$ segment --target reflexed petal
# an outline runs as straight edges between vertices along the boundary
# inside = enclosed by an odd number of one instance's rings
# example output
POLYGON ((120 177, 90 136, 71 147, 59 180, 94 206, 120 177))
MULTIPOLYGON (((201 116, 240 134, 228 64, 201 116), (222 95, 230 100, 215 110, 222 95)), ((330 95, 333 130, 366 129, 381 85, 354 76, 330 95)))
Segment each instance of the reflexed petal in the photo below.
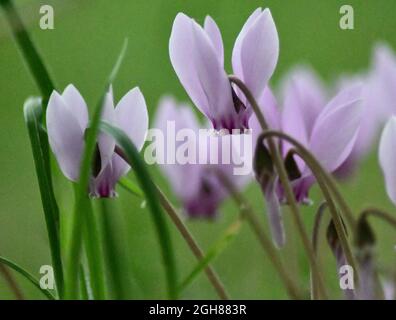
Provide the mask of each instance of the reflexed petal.
POLYGON ((125 132, 132 141, 138 150, 141 150, 144 144, 147 133, 148 127, 148 115, 146 103, 144 97, 139 88, 136 87, 127 93, 119 102, 115 110, 116 125, 125 132))
POLYGON ((244 82, 256 98, 256 99, 260 97, 275 69, 278 60, 279 50, 279 41, 276 27, 269 9, 265 9, 261 14, 254 22, 247 31, 243 39, 240 51, 241 53, 241 62, 243 78, 244 82))
POLYGON ((67 106, 73 115, 77 119, 83 131, 88 127, 88 109, 85 101, 77 89, 70 83, 65 89, 62 94, 62 96, 67 106))
POLYGON ((316 119, 325 106, 326 103, 325 98, 325 91, 320 79, 314 72, 314 71, 306 67, 298 67, 291 72, 285 77, 286 79, 283 86, 283 90, 285 109, 290 104, 296 105, 303 117, 305 129, 309 137, 316 119))
POLYGON ((325 108, 318 118, 314 126, 310 140, 310 149, 325 169, 331 172, 337 169, 346 159, 352 151, 357 136, 361 121, 363 108, 361 98, 361 87, 354 87, 343 91, 336 96, 325 108))
POLYGON ((207 34, 209 37, 214 47, 220 62, 221 66, 224 66, 224 50, 222 38, 221 33, 215 21, 209 16, 208 15, 205 19, 204 25, 204 29, 207 34))
POLYGON ((232 54, 232 65, 235 76, 236 74, 239 78, 243 79, 243 74, 241 60, 241 51, 242 43, 247 32, 251 26, 262 12, 262 8, 257 8, 249 17, 242 28, 235 42, 232 54))
POLYGON ((380 142, 379 151, 379 159, 382 170, 384 175, 387 193, 392 202, 396 205, 396 118, 394 115, 387 123, 383 131, 380 142))
MULTIPOLYGON (((146 138, 148 127, 148 113, 144 97, 139 88, 134 88, 127 93, 120 101, 115 108, 115 124, 127 134, 138 150, 141 150, 144 144, 146 138)), ((130 167, 123 159, 116 154, 113 154, 111 162, 112 164, 112 180, 116 183, 120 177, 124 175, 129 171, 130 167)))
MULTIPOLYGON (((108 165, 111 160, 113 153, 114 153, 115 143, 114 139, 108 135, 104 133, 99 133, 98 138, 98 143, 101 160, 101 172, 108 165)), ((101 118, 102 120, 114 125, 115 121, 115 116, 113 98, 112 90, 110 89, 108 93, 105 95, 103 103, 104 103, 101 118)))
POLYGON ((64 175, 69 179, 76 182, 79 178, 80 164, 84 146, 84 131, 74 115, 73 115, 62 97, 55 90, 50 97, 46 114, 46 120, 49 143, 53 152, 64 175))
POLYGON ((230 85, 222 65, 221 65, 212 42, 204 30, 190 18, 180 12, 175 19, 172 30, 169 47, 171 61, 180 81, 186 90, 192 100, 199 110, 212 120, 223 113, 233 112, 233 107, 230 85))

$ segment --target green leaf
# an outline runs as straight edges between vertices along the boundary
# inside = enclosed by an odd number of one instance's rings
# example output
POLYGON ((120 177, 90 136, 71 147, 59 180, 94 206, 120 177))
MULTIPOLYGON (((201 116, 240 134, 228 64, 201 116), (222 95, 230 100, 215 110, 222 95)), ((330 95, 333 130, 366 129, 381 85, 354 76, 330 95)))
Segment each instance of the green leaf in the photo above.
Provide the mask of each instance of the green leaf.
POLYGON ((14 5, 12 0, 1 0, 0 4, 3 8, 12 32, 26 63, 32 74, 43 96, 44 108, 45 109, 50 95, 54 89, 54 85, 42 59, 39 53, 31 39, 14 5))
POLYGON ((125 177, 121 177, 119 181, 118 182, 119 185, 127 191, 139 198, 143 198, 144 196, 143 192, 142 191, 134 182, 129 179, 125 177))
POLYGON ((117 144, 123 151, 128 161, 133 167, 138 181, 142 190, 145 193, 149 209, 151 213, 157 230, 158 238, 162 251, 162 255, 165 269, 169 296, 172 299, 176 298, 176 274, 175 259, 170 236, 165 217, 160 207, 157 192, 144 162, 133 144, 123 131, 105 122, 101 122, 101 130, 110 135, 116 140, 117 144))
MULTIPOLYGON (((106 93, 114 79, 119 69, 125 55, 127 47, 127 40, 125 40, 121 51, 110 75, 103 94, 96 108, 86 136, 84 153, 82 159, 79 182, 76 187, 76 194, 75 207, 72 218, 72 226, 67 258, 66 281, 66 298, 78 298, 78 273, 79 269, 82 240, 82 226, 86 224, 90 234, 92 236, 91 240, 100 239, 97 233, 96 225, 90 225, 89 219, 92 223, 93 215, 91 204, 87 193, 91 171, 91 165, 94 154, 99 128, 99 124, 102 112, 104 99, 106 93)), ((100 241, 96 245, 90 241, 85 249, 94 250, 87 253, 88 257, 92 258, 96 261, 87 261, 90 268, 91 282, 94 292, 94 297, 102 300, 105 296, 103 272, 103 262, 100 256, 100 241)))
POLYGON ((239 233, 242 223, 240 219, 239 219, 231 225, 227 229, 223 234, 213 245, 207 252, 203 259, 201 259, 193 270, 181 284, 178 289, 179 294, 185 290, 197 277, 202 272, 203 272, 208 265, 219 255, 220 255, 229 244, 235 237, 239 233))
POLYGON ((52 260, 59 297, 62 297, 64 284, 59 233, 59 210, 56 201, 53 189, 49 158, 49 149, 47 136, 41 125, 43 110, 40 98, 30 98, 25 102, 24 109, 24 113, 25 121, 27 126, 33 154, 38 182, 39 184, 41 199, 44 212, 52 260))
POLYGON ((128 281, 126 281, 127 276, 125 274, 127 273, 128 267, 124 262, 125 256, 121 248, 125 246, 124 241, 119 241, 120 230, 115 222, 116 214, 112 209, 110 201, 107 199, 100 199, 99 204, 101 213, 100 218, 101 222, 104 248, 107 269, 109 276, 109 284, 113 290, 114 294, 114 298, 118 300, 127 298, 128 292, 128 281))
POLYGON ((56 299, 49 290, 45 289, 42 289, 40 285, 38 280, 32 275, 17 264, 6 258, 0 256, 0 262, 9 267, 20 274, 28 280, 45 295, 48 299, 52 300, 56 299))

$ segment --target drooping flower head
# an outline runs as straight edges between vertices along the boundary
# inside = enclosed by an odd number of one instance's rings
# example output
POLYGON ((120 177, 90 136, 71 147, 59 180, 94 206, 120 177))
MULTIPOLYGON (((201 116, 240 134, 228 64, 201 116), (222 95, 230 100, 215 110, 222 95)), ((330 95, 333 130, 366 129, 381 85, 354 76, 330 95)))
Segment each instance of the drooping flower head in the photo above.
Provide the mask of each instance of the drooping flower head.
MULTIPOLYGON (((216 130, 225 129, 230 130, 247 128, 252 109, 239 89, 231 85, 224 67, 224 52, 222 38, 219 28, 211 17, 206 17, 203 27, 182 12, 176 16, 173 26, 169 44, 170 58, 173 66, 180 81, 196 106, 211 122, 216 130)), ((261 97, 276 67, 279 51, 279 41, 277 32, 270 10, 258 8, 252 14, 246 22, 236 40, 232 55, 232 63, 234 74, 242 80, 257 99, 261 97)))
MULTIPOLYGON (((276 99, 271 95, 269 90, 259 101, 262 111, 268 122, 270 129, 283 131, 298 141, 308 149, 328 172, 333 173, 346 161, 352 150, 358 134, 362 115, 361 94, 361 87, 357 86, 343 90, 325 105, 321 86, 314 81, 315 76, 307 70, 297 72, 289 79, 284 96, 284 104, 282 109, 277 109, 276 99)), ((280 149, 287 168, 290 160, 293 159, 293 173, 288 175, 296 201, 300 203, 310 203, 309 190, 315 181, 315 177, 303 160, 290 153, 292 145, 286 142, 275 139, 280 149)), ((281 245, 284 241, 282 219, 279 203, 285 203, 286 199, 283 188, 277 176, 273 176, 269 179, 257 180, 263 187, 274 238, 277 244, 281 245)), ((249 122, 254 136, 258 137, 262 131, 257 119, 254 115, 249 122)))
POLYGON ((212 218, 216 216, 219 207, 227 195, 227 191, 216 172, 226 175, 236 187, 240 187, 248 181, 249 176, 237 176, 233 174, 234 163, 223 161, 225 155, 222 150, 236 151, 232 148, 233 139, 237 139, 238 136, 230 135, 223 136, 217 135, 213 129, 202 130, 208 126, 200 126, 189 105, 178 105, 170 96, 160 100, 154 127, 165 135, 164 140, 154 141, 158 144, 157 157, 165 160, 160 164, 162 170, 167 177, 175 193, 181 201, 187 215, 194 218, 212 218), (183 158, 185 153, 190 152, 186 157, 191 157, 195 160, 181 162, 177 156, 173 163, 166 160, 169 155, 180 155, 183 150, 183 158), (168 130, 173 127, 175 131, 175 141, 168 140, 172 134, 168 130), (161 146, 164 146, 163 150, 164 154, 160 154, 161 146), (210 161, 216 157, 215 163, 210 161))
MULTIPOLYGON (((61 95, 55 90, 49 100, 46 117, 48 135, 50 146, 64 175, 70 180, 76 182, 79 178, 81 161, 84 149, 86 131, 89 127, 89 122, 87 105, 79 92, 73 85, 68 85, 61 95)), ((123 130, 139 150, 143 147, 148 127, 148 118, 147 109, 143 95, 138 88, 134 88, 125 95, 114 108, 112 89, 105 95, 102 119, 123 130)), ((89 194, 94 197, 115 197, 115 186, 119 178, 128 172, 130 167, 123 159, 114 152, 115 142, 111 137, 103 133, 99 133, 97 143, 97 149, 92 170, 89 194)))

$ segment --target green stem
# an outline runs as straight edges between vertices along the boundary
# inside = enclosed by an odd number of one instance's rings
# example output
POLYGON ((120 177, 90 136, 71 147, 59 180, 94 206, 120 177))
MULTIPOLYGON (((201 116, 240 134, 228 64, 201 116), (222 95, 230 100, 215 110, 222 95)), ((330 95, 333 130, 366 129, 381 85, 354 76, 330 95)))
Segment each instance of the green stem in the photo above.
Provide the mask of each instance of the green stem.
MULTIPOLYGON (((301 238, 311 266, 313 276, 318 284, 318 286, 321 296, 327 300, 327 296, 322 275, 315 256, 308 234, 306 230, 292 189, 288 177, 280 152, 273 139, 268 139, 268 143, 271 155, 272 155, 273 161, 281 183, 285 192, 286 198, 291 210, 293 219, 301 238)), ((240 79, 235 76, 229 76, 229 80, 240 88, 249 102, 259 122, 261 127, 264 132, 269 129, 264 116, 255 98, 245 84, 240 79)))
POLYGON ((42 292, 48 299, 52 300, 56 300, 56 299, 49 290, 43 289, 42 289, 38 280, 27 271, 21 267, 17 264, 6 258, 0 256, 0 263, 4 264, 5 265, 14 270, 20 274, 33 284, 36 288, 42 292))
MULTIPOLYGON (((261 135, 263 140, 268 139, 275 137, 285 140, 292 144, 296 149, 294 152, 298 154, 299 157, 301 157, 310 169, 319 185, 322 192, 324 196, 328 206, 333 219, 336 230, 343 250, 345 254, 347 260, 349 264, 355 270, 357 270, 357 265, 351 249, 347 239, 347 236, 344 228, 343 223, 332 198, 329 192, 328 186, 324 177, 326 172, 319 163, 303 145, 293 138, 282 132, 272 131, 267 131, 261 135)), ((356 276, 358 274, 355 272, 356 276)))
MULTIPOLYGON (((357 264, 353 255, 352 250, 348 241, 346 231, 343 222, 334 202, 330 194, 326 183, 322 173, 324 170, 320 167, 318 162, 309 154, 308 150, 301 150, 296 151, 297 153, 304 161, 310 169, 314 176, 323 194, 332 217, 336 231, 338 235, 342 249, 343 249, 346 259, 348 263, 353 269, 353 270, 357 270, 357 264)), ((356 277, 358 272, 355 272, 356 277)))
POLYGON ((54 84, 48 72, 38 51, 30 37, 16 9, 12 0, 1 0, 0 5, 4 8, 5 15, 11 28, 12 33, 29 68, 34 79, 40 90, 43 97, 43 103, 45 107, 49 98, 49 97, 54 89, 54 84))
MULTIPOLYGON (((161 205, 172 221, 196 258, 201 261, 205 258, 205 254, 196 241, 193 236, 179 216, 179 215, 169 200, 159 187, 155 185, 161 205)), ((229 296, 218 274, 210 264, 207 264, 204 269, 208 279, 214 288, 220 299, 225 300, 230 300, 229 296)), ((122 179, 119 182, 121 186, 134 195, 141 196, 140 192, 131 187, 131 185, 128 180, 122 179)), ((129 161, 127 158, 120 149, 116 147, 116 153, 122 157, 125 161, 129 161)))
POLYGON ((10 289, 13 293, 14 294, 16 299, 19 300, 24 300, 24 296, 18 284, 13 276, 5 266, 1 263, 0 264, 0 272, 3 276, 10 289))
POLYGON ((101 241, 98 229, 96 218, 93 211, 91 201, 90 203, 91 209, 86 211, 85 217, 84 230, 83 234, 85 249, 87 256, 88 266, 91 286, 92 288, 93 298, 96 300, 102 300, 106 299, 106 295, 104 274, 103 257, 101 245, 101 241))
POLYGON ((396 229, 396 218, 394 217, 389 213, 383 210, 376 208, 366 208, 361 214, 361 218, 367 218, 371 216, 373 216, 381 219, 389 224, 394 228, 396 229))
POLYGON ((298 289, 286 271, 276 249, 271 240, 267 236, 264 230, 260 227, 260 223, 254 211, 247 200, 244 197, 238 190, 226 175, 219 171, 214 172, 218 175, 219 179, 230 195, 235 203, 240 209, 242 218, 247 220, 263 249, 270 259, 269 260, 277 271, 281 280, 284 284, 290 298, 300 300, 300 294, 298 289))
POLYGON ((145 163, 141 158, 136 148, 126 134, 120 129, 102 121, 101 126, 101 130, 114 138, 121 151, 126 157, 127 161, 134 169, 135 174, 142 190, 145 194, 150 212, 152 216, 157 232, 159 243, 161 247, 161 251, 166 273, 168 295, 170 299, 177 299, 177 277, 175 259, 170 233, 165 218, 158 200, 158 193, 152 180, 145 163))
MULTIPOLYGON (((119 69, 126 52, 128 42, 125 39, 122 49, 114 66, 111 72, 103 93, 94 113, 86 138, 84 151, 80 168, 80 176, 77 184, 75 204, 73 214, 71 218, 71 233, 68 241, 66 276, 66 287, 65 298, 70 299, 77 298, 79 289, 78 282, 79 278, 78 274, 79 272, 82 238, 82 227, 91 217, 85 218, 88 211, 92 211, 90 200, 87 192, 91 175, 91 166, 97 142, 97 137, 99 130, 99 125, 104 104, 105 95, 114 79, 119 69)), ((90 225, 86 226, 89 231, 90 225)))
MULTIPOLYGON (((186 242, 190 249, 197 259, 197 260, 201 261, 204 259, 205 255, 202 250, 197 243, 193 236, 189 231, 186 226, 180 218, 176 211, 170 202, 162 191, 156 186, 160 201, 162 206, 186 242)), ((229 296, 226 290, 217 273, 209 263, 204 269, 207 276, 210 282, 216 291, 220 299, 225 300, 230 300, 229 296)))
MULTIPOLYGON (((319 207, 315 216, 315 218, 313 230, 312 235, 312 242, 314 251, 317 257, 318 261, 320 260, 318 254, 318 246, 320 231, 320 226, 322 221, 323 215, 327 207, 327 202, 323 202, 319 207)), ((312 282, 311 289, 312 299, 317 300, 319 296, 319 294, 317 284, 312 277, 312 273, 311 276, 311 284, 312 282)))
POLYGON ((106 260, 107 269, 114 294, 115 294, 115 299, 119 300, 127 298, 127 284, 124 280, 122 276, 124 270, 120 253, 119 244, 117 243, 116 234, 118 231, 114 224, 114 217, 111 216, 116 213, 110 210, 110 206, 109 199, 101 199, 99 202, 101 214, 101 223, 102 227, 101 229, 103 236, 104 249, 106 260))
POLYGON ((25 121, 27 126, 33 154, 36 172, 40 190, 41 201, 43 208, 49 242, 51 257, 55 275, 57 289, 59 297, 63 297, 64 284, 63 265, 61 254, 61 248, 59 232, 59 209, 55 198, 50 167, 48 139, 41 125, 41 121, 43 116, 43 110, 40 98, 30 98, 25 102, 24 109, 24 113, 25 121))

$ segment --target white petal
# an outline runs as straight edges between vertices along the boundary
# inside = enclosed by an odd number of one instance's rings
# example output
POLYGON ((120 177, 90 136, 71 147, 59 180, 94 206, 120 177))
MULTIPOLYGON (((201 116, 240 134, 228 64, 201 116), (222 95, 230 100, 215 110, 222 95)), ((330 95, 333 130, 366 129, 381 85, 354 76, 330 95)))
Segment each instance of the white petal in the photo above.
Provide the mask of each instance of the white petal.
POLYGON ((279 53, 279 42, 277 30, 273 19, 269 9, 265 9, 247 31, 242 41, 241 52, 241 63, 244 82, 258 100, 262 93, 273 73, 277 64, 279 53))
POLYGON ((132 141, 137 149, 141 150, 144 144, 146 137, 149 123, 146 103, 143 95, 138 87, 136 87, 128 92, 119 102, 116 107, 115 111, 116 121, 116 125, 125 132, 132 141))
POLYGON ((221 33, 215 21, 209 16, 208 15, 205 19, 204 25, 204 29, 207 34, 212 42, 213 45, 215 49, 221 65, 224 66, 224 50, 222 38, 221 33))
POLYGON ((380 142, 379 151, 379 159, 382 170, 385 178, 386 190, 390 199, 391 199, 394 204, 396 204, 396 118, 394 115, 387 123, 383 131, 380 142))
POLYGON ((335 170, 344 162, 351 152, 354 146, 359 130, 362 118, 363 108, 361 97, 361 86, 343 91, 334 98, 325 108, 318 118, 313 128, 310 143, 310 149, 325 169, 331 172, 335 170))
MULTIPOLYGON (((98 136, 98 143, 101 159, 101 172, 108 165, 112 158, 113 152, 114 154, 115 143, 114 139, 110 136, 102 132, 98 136)), ((101 118, 101 120, 105 121, 111 124, 115 124, 115 116, 113 98, 112 89, 104 96, 104 103, 101 118)))
POLYGON ((74 115, 73 115, 63 99, 55 90, 50 97, 46 114, 47 131, 48 133, 49 143, 53 152, 64 175, 69 179, 76 182, 79 179, 80 165, 82 155, 84 147, 84 131, 74 115))
POLYGON ((232 63, 234 74, 238 76, 239 78, 243 79, 243 74, 241 60, 241 52, 242 42, 245 36, 247 31, 255 21, 262 12, 262 8, 257 8, 249 17, 242 28, 235 42, 232 54, 232 63))
POLYGON ((78 90, 70 83, 65 89, 62 94, 62 96, 68 108, 73 115, 77 119, 83 131, 88 127, 88 110, 87 105, 85 101, 78 90))
POLYGON ((229 112, 234 112, 230 86, 228 79, 223 67, 220 62, 215 49, 211 41, 205 31, 195 22, 184 14, 179 13, 174 22, 169 47, 171 61, 180 81, 196 106, 203 113, 210 119, 212 119, 229 112))

